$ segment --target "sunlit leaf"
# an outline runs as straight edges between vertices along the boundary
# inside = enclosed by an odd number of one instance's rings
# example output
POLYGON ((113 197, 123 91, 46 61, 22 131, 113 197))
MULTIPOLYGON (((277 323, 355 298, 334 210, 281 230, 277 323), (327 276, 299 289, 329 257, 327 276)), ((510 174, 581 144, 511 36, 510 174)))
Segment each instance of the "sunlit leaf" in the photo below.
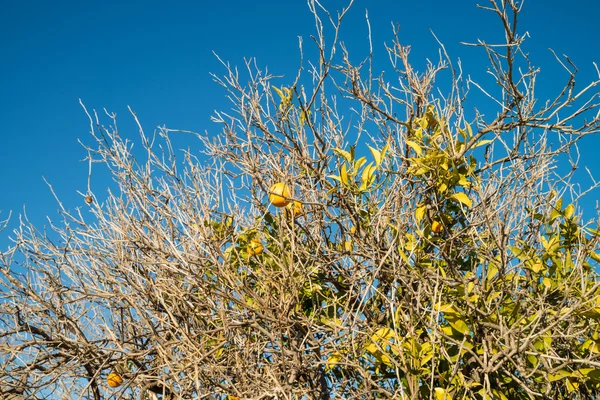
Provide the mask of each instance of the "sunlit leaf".
POLYGON ((435 393, 435 399, 438 400, 452 400, 452 398, 450 394, 449 394, 447 390, 439 387, 437 387, 434 389, 435 393))
POLYGON ((370 146, 368 146, 374 158, 376 164, 378 167, 381 163, 381 152, 378 150, 370 146))
POLYGON ((335 366, 343 359, 343 355, 338 351, 336 351, 330 355, 327 360, 327 364, 325 368, 326 373, 327 372, 336 367, 335 366))
POLYGON ((460 193, 456 193, 451 196, 454 199, 467 206, 467 207, 471 207, 472 205, 472 201, 465 193, 459 192, 460 193))
POLYGON ((344 158, 348 163, 351 163, 353 160, 353 158, 350 152, 337 148, 333 148, 333 151, 344 158))
POLYGON ((421 221, 422 221, 425 215, 425 213, 427 209, 427 205, 423 205, 418 207, 417 208, 415 211, 415 217, 418 225, 421 221))
POLYGON ((408 140, 406 140, 405 143, 410 147, 420 156, 422 155, 422 148, 416 143, 412 141, 408 140))
POLYGON ((348 176, 346 164, 343 164, 340 170, 340 174, 341 182, 345 185, 343 186, 348 186, 349 182, 348 181, 348 176))
POLYGON ((494 141, 492 140, 482 140, 478 142, 472 147, 473 149, 478 147, 486 145, 494 141))
POLYGON ((572 217, 574 213, 575 209, 575 207, 573 204, 569 204, 565 209, 564 212, 564 216, 568 219, 572 217))

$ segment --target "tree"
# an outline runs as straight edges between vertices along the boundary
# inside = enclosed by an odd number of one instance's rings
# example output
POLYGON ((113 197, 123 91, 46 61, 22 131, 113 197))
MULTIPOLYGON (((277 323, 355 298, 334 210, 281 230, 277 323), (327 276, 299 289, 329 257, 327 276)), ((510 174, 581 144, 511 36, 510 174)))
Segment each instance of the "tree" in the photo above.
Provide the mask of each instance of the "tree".
POLYGON ((316 22, 316 59, 302 67, 294 80, 281 80, 247 61, 247 85, 236 69, 223 62, 227 74, 217 79, 233 102, 234 113, 217 113, 213 119, 223 128, 219 137, 199 136, 209 162, 173 150, 168 128, 150 140, 140 129, 145 156, 135 158, 130 144, 120 136, 113 114, 111 128, 105 128, 97 114, 88 112, 94 145, 87 148, 90 161, 108 166, 118 186, 105 197, 87 192, 84 207, 73 212, 62 208, 64 220, 48 234, 23 221, 15 236, 15 245, 2 254, 0 319, 0 386, 3 396, 93 398, 234 398, 273 399, 388 398, 458 399, 595 398, 600 392, 600 286, 598 275, 600 230, 582 219, 576 203, 583 194, 572 182, 572 171, 560 174, 559 157, 570 159, 580 139, 599 130, 596 80, 581 89, 575 89, 576 67, 557 57, 566 70, 565 88, 550 100, 536 98, 535 85, 538 72, 521 49, 525 36, 516 31, 520 5, 514 0, 491 1, 483 9, 497 14, 507 41, 502 46, 477 42, 488 58, 500 92, 466 81, 447 55, 421 73, 411 66, 408 49, 398 38, 387 48, 397 82, 391 83, 372 69, 372 53, 359 65, 351 63, 348 50, 339 41, 339 27, 349 7, 334 15, 308 0, 316 22), (471 86, 496 102, 496 113, 466 112, 471 86), (328 43, 323 28, 330 23, 335 29, 328 43), (450 74, 450 86, 443 86, 445 72, 450 74))

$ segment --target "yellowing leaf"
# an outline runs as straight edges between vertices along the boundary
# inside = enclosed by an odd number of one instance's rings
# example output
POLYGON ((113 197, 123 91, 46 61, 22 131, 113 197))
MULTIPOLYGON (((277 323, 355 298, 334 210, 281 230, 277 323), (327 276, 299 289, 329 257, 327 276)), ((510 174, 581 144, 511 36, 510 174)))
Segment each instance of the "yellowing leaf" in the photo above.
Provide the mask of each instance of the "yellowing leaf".
POLYGON ((395 331, 389 328, 381 328, 372 336, 372 340, 377 343, 384 342, 389 342, 390 339, 396 337, 396 335, 395 331))
POLYGON ((465 193, 459 192, 460 193, 456 193, 451 196, 454 199, 467 206, 467 207, 471 207, 472 205, 472 201, 465 193))
POLYGON ((424 217, 426 209, 427 209, 427 205, 422 205, 415 210, 415 217, 418 225, 421 222, 424 217))
POLYGON ((377 168, 377 167, 372 164, 374 163, 369 163, 364 169, 362 175, 362 181, 361 185, 359 189, 361 191, 367 190, 370 187, 374 180, 374 174, 377 168))
POLYGON ((378 167, 381 163, 381 152, 378 150, 370 146, 368 146, 374 158, 376 164, 378 167))
POLYGON ((561 369, 555 374, 548 374, 548 380, 551 382, 557 381, 568 377, 571 376, 571 372, 567 371, 568 370, 561 369))
POLYGON ((348 186, 348 176, 346 164, 343 164, 341 168, 340 173, 341 182, 346 186, 348 186))
POLYGON ((545 277, 544 279, 543 277, 542 284, 548 289, 550 289, 552 286, 552 282, 550 278, 545 277))
POLYGON ((565 208, 564 213, 564 214, 567 219, 571 218, 574 213, 575 209, 574 205, 572 204, 570 204, 565 208))
POLYGON ((389 148, 389 140, 387 144, 386 142, 386 144, 383 148, 381 152, 381 160, 383 161, 384 158, 386 153, 389 148))
POLYGON ((334 368, 335 368, 336 364, 340 362, 343 358, 343 355, 338 351, 336 351, 330 355, 327 360, 327 364, 325 370, 326 372, 334 368))
POLYGON ((370 343, 370 344, 365 346, 365 351, 369 353, 374 354, 378 351, 379 351, 379 349, 375 343, 370 343))
POLYGON ((276 87, 273 86, 273 90, 275 90, 275 92, 279 95, 282 100, 283 98, 284 100, 285 96, 282 92, 281 90, 276 87))
POLYGON ((406 140, 405 143, 410 147, 420 156, 422 155, 422 148, 416 143, 409 140, 406 140))
POLYGON ((452 400, 452 398, 450 394, 449 394, 447 390, 439 387, 437 387, 434 389, 435 393, 435 399, 438 400, 452 400))
POLYGON ((468 326, 464 321, 463 319, 455 319, 449 318, 448 321, 453 328, 457 331, 465 335, 469 334, 470 330, 468 326))
POLYGON ((361 158, 355 161, 354 164, 353 168, 352 175, 356 174, 356 173, 363 165, 366 162, 367 158, 365 157, 361 157, 361 158))
POLYGON ((337 148, 333 148, 334 152, 335 152, 345 158, 345 160, 349 163, 351 163, 353 158, 350 152, 337 148))
POLYGON ((475 148, 486 145, 494 141, 492 140, 482 140, 478 142, 471 148, 475 148))

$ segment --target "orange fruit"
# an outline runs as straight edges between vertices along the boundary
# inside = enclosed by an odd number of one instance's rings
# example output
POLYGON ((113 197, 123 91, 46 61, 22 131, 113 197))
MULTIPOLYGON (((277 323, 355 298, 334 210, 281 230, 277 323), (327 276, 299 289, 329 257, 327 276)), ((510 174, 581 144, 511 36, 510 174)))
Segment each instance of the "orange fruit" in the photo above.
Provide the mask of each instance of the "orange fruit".
POLYGON ((291 202, 291 198, 292 194, 290 189, 285 183, 279 182, 271 186, 269 190, 269 201, 276 207, 285 207, 291 202))
POLYGON ((252 239, 248 245, 247 250, 248 257, 249 256, 258 255, 262 254, 264 249, 263 245, 261 241, 257 239, 252 239))
POLYGON ((299 217, 303 215, 304 215, 303 205, 301 202, 297 201, 293 201, 286 206, 286 213, 287 213, 294 217, 299 217))
POLYGON ((112 388, 116 388, 120 386, 123 382, 122 378, 119 374, 115 373, 110 373, 107 378, 107 382, 108 386, 112 388))
POLYGON ((433 221, 431 227, 432 232, 436 233, 440 233, 444 230, 444 226, 439 222, 437 221, 433 221))

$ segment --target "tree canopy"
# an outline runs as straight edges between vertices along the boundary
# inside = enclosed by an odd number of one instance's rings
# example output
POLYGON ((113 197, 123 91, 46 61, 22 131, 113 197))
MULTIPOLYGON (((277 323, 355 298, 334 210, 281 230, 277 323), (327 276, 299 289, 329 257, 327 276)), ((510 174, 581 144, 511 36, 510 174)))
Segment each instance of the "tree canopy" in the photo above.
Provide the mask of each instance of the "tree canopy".
POLYGON ((598 223, 583 221, 577 201, 587 192, 573 183, 573 169, 559 168, 561 159, 577 165, 577 142, 600 129, 597 79, 575 88, 576 69, 568 59, 556 58, 565 70, 564 86, 553 99, 537 98, 535 88, 538 72, 522 48, 526 36, 516 29, 521 5, 513 0, 489 1, 482 11, 496 13, 506 43, 477 42, 497 86, 487 88, 468 79, 441 46, 441 59, 420 72, 414 68, 396 30, 387 49, 390 65, 386 76, 374 70, 372 51, 356 65, 338 33, 349 6, 334 14, 311 0, 307 1, 316 23, 310 59, 304 59, 296 77, 277 77, 248 59, 243 72, 224 62, 225 74, 214 78, 232 102, 232 110, 215 113, 214 122, 222 127, 219 135, 196 134, 205 156, 177 150, 170 137, 183 134, 165 128, 146 136, 139 120, 141 152, 119 133, 114 115, 89 112, 91 143, 86 149, 91 172, 99 163, 110 170, 116 186, 106 193, 88 191, 77 210, 61 208, 63 218, 42 231, 23 219, 10 248, 3 251, 0 272, 0 394, 12 398, 315 399, 464 399, 595 398, 600 392, 600 283, 597 270, 600 256, 598 223), (474 95, 493 101, 495 110, 467 110, 465 103, 474 95))

